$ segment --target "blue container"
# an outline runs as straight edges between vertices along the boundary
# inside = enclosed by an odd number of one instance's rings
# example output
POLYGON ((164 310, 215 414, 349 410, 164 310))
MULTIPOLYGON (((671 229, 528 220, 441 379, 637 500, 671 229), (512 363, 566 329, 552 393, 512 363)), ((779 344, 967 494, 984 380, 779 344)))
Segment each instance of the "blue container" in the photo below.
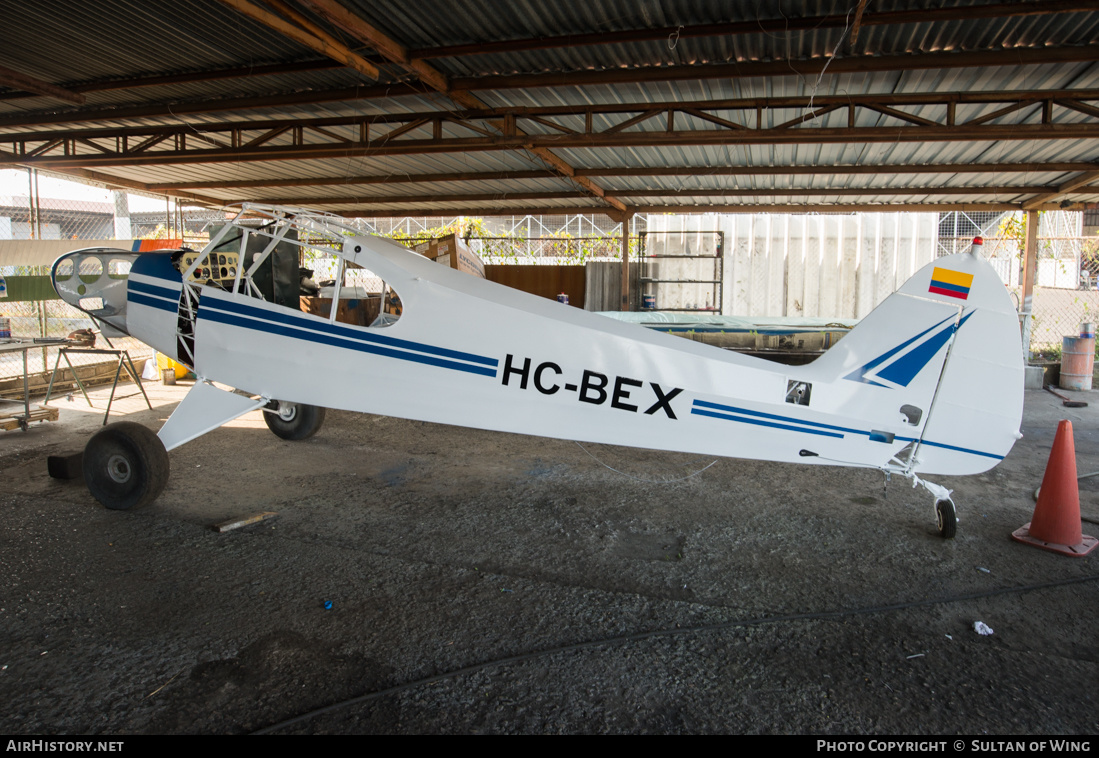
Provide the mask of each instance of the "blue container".
POLYGON ((642 308, 646 310, 656 310, 656 300, 655 295, 650 294, 642 295, 642 308))
POLYGON ((557 301, 564 304, 569 305, 569 298, 567 293, 561 293, 557 295, 557 301))

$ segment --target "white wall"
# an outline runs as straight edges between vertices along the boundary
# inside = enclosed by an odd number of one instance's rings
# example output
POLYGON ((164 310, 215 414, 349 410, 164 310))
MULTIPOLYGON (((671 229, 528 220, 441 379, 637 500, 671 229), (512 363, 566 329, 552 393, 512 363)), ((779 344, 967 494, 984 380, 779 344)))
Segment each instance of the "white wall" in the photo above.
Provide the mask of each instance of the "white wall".
MULTIPOLYGON (((663 236, 667 252, 699 251, 708 231, 725 232, 723 313, 727 315, 850 319, 863 317, 917 270, 934 259, 938 221, 936 213, 844 215, 771 215, 715 214, 674 216, 656 214, 648 217, 648 232, 669 232, 669 235, 649 234, 649 253, 663 236)), ((658 298, 658 308, 682 307, 685 297, 700 301, 689 285, 678 291, 665 284, 658 298)), ((662 262, 661 278, 701 278, 688 261, 681 264, 671 260, 662 262)))

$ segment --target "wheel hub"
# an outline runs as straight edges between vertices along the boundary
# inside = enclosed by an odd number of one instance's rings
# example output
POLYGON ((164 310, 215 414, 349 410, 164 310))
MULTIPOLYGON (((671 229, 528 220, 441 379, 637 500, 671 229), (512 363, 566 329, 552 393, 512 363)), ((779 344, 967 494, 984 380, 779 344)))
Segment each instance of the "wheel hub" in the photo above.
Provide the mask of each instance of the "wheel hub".
POLYGON ((280 419, 286 422, 290 422, 293 421, 297 414, 297 404, 281 403, 278 410, 278 415, 280 419))
POLYGON ((132 475, 132 469, 128 460, 123 455, 115 454, 109 457, 107 464, 107 473, 113 481, 120 484, 124 484, 128 482, 132 475))

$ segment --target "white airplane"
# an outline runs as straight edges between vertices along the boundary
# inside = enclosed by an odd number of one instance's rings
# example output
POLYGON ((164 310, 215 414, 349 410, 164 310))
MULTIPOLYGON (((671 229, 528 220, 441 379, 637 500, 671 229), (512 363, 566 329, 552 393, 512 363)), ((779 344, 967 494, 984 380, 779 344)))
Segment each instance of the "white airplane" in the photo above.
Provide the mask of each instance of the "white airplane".
POLYGON ((329 408, 570 440, 772 461, 875 468, 922 485, 935 497, 938 528, 945 538, 955 535, 956 516, 950 490, 922 479, 925 474, 966 475, 987 471, 1004 458, 1021 434, 1023 363, 1016 310, 992 266, 971 253, 939 258, 915 274, 833 347, 808 365, 789 366, 709 346, 580 310, 444 267, 387 239, 363 235, 335 216, 301 209, 248 204, 199 252, 184 250, 141 253, 99 248, 75 251, 56 260, 51 275, 58 295, 105 325, 134 336, 195 371, 198 380, 157 434, 130 421, 107 425, 86 445, 82 468, 91 493, 109 509, 130 509, 154 501, 169 480, 169 451, 259 407, 272 431, 284 439, 303 440, 317 432, 329 408), (303 312, 298 302, 298 250, 334 257, 334 302, 350 268, 368 269, 401 297, 402 315, 361 326, 303 312))

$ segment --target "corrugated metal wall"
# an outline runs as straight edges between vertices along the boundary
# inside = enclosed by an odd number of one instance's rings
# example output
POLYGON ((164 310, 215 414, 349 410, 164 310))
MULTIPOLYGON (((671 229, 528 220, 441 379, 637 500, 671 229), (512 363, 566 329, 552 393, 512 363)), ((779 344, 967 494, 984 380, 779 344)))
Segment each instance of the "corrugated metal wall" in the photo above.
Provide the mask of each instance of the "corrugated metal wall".
MULTIPOLYGON (((669 254, 696 249, 700 232, 722 231, 725 235, 722 312, 727 315, 850 319, 863 317, 921 267, 934 259, 937 233, 937 213, 884 214, 843 215, 733 215, 649 216, 648 227, 651 240, 665 234, 664 250, 669 254)), ((662 278, 670 278, 674 261, 665 261, 662 278)), ((673 292, 666 298, 657 297, 658 303, 675 301, 673 292)))

